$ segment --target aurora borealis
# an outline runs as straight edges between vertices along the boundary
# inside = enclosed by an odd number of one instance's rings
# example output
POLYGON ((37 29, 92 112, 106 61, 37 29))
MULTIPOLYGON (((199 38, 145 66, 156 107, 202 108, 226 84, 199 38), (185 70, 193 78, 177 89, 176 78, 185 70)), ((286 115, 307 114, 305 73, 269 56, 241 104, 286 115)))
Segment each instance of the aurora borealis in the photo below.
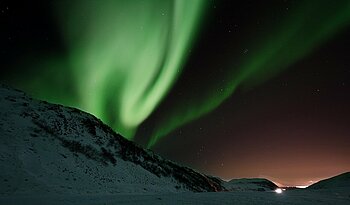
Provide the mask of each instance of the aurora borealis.
POLYGON ((167 118, 162 120, 155 134, 151 134, 152 138, 149 145, 153 145, 157 141, 159 137, 165 136, 176 128, 211 111, 221 104, 226 99, 241 85, 255 85, 277 73, 281 70, 285 69, 293 63, 306 55, 315 48, 335 34, 345 26, 349 25, 350 21, 350 1, 342 5, 335 5, 332 11, 325 5, 321 3, 315 5, 311 2, 306 2, 301 5, 297 5, 294 12, 290 12, 280 23, 271 28, 273 34, 264 38, 261 42, 253 40, 254 43, 247 46, 255 50, 246 57, 242 59, 233 59, 236 61, 242 61, 238 65, 233 63, 228 65, 228 76, 225 83, 220 85, 222 92, 213 92, 210 88, 208 93, 203 91, 204 98, 195 99, 189 104, 183 102, 176 107, 174 113, 167 114, 167 118), (325 14, 314 19, 305 20, 310 15, 316 15, 319 13, 325 14), (234 67, 231 72, 231 66, 234 67))
POLYGON ((132 139, 134 130, 149 116, 166 94, 181 71, 186 58, 186 51, 192 43, 204 2, 199 0, 189 1, 184 0, 174 1, 159 1, 150 0, 146 1, 106 1, 102 4, 97 1, 75 1, 73 5, 69 1, 62 5, 58 11, 61 15, 62 28, 72 52, 71 57, 73 73, 80 99, 79 106, 101 118, 127 138, 132 139), (60 11, 66 11, 67 6, 69 11, 65 13, 60 11), (77 10, 83 13, 83 18, 77 10), (110 109, 115 110, 112 114, 110 109))
MULTIPOLYGON (((326 0, 320 1, 302 1, 280 0, 266 2, 250 1, 245 2, 188 0, 102 1, 35 1, 24 6, 32 9, 25 10, 9 2, 2 2, 1 6, 5 30, 1 35, 3 48, 1 77, 2 81, 24 90, 38 98, 79 108, 93 114, 127 138, 159 152, 170 158, 211 173, 229 178, 237 176, 255 176, 260 174, 250 170, 260 169, 239 160, 254 161, 263 149, 262 155, 274 155, 272 150, 278 150, 281 156, 274 160, 269 157, 260 160, 268 164, 269 174, 263 167, 260 175, 275 176, 277 180, 293 184, 292 176, 272 168, 274 164, 283 164, 290 159, 290 164, 307 166, 307 159, 315 160, 316 153, 326 159, 336 159, 326 166, 339 170, 346 169, 344 145, 349 145, 347 134, 349 92, 347 62, 349 43, 344 36, 349 33, 350 17, 350 2, 345 0, 334 2, 326 0), (291 157, 293 150, 309 155, 303 160, 291 157), (324 147, 328 139, 332 139, 331 148, 324 147), (294 146, 288 148, 288 143, 294 146)), ((322 167, 322 163, 317 160, 312 165, 322 167)))

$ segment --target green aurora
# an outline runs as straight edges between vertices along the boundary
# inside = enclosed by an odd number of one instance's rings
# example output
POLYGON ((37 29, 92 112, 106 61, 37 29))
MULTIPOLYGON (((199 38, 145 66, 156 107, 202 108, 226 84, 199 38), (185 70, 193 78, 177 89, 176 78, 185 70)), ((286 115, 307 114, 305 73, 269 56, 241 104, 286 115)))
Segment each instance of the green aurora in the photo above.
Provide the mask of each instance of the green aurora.
POLYGON ((166 113, 166 117, 160 120, 147 147, 152 147, 157 143, 159 139, 168 134, 175 129, 212 111, 230 96, 232 95, 239 86, 246 87, 252 87, 272 77, 287 68, 298 60, 304 57, 338 32, 350 23, 350 1, 342 1, 337 4, 330 4, 325 1, 300 1, 298 5, 286 16, 280 25, 273 25, 270 35, 261 39, 261 36, 256 36, 258 41, 252 39, 252 43, 248 47, 253 48, 251 52, 242 59, 240 59, 240 66, 233 66, 229 73, 224 85, 220 84, 214 85, 200 96, 194 99, 189 96, 182 97, 184 101, 180 101, 174 107, 171 113, 166 113))
POLYGON ((198 25, 199 18, 205 6, 204 0, 178 0, 174 1, 154 0, 146 0, 144 1, 104 1, 101 5, 100 1, 77 1, 75 7, 69 6, 70 10, 66 13, 60 13, 63 31, 71 51, 70 61, 80 99, 79 106, 101 118, 128 139, 132 139, 134 133, 138 126, 150 115, 167 93, 181 72, 187 56, 186 52, 193 42, 198 25), (80 13, 75 12, 80 9, 80 13), (85 15, 80 15, 81 11, 85 15))
MULTIPOLYGON (((80 108, 93 114, 127 138, 132 140, 137 129, 157 108, 167 95, 183 71, 190 49, 194 45, 201 24, 205 23, 207 9, 210 3, 203 0, 147 0, 139 1, 107 0, 102 3, 98 1, 78 1, 71 2, 59 1, 54 5, 63 37, 68 51, 68 56, 60 56, 46 57, 46 62, 39 62, 40 66, 33 76, 19 83, 37 97, 51 101, 80 108)), ((147 147, 152 147, 162 138, 177 128, 214 110, 240 87, 253 87, 272 77, 307 55, 350 23, 350 1, 340 1, 330 6, 324 1, 298 1, 297 6, 289 11, 278 24, 270 25, 270 33, 266 34, 255 33, 247 44, 249 52, 241 57, 227 59, 228 74, 224 76, 226 84, 214 83, 193 98, 190 91, 163 114, 156 126, 147 147)))

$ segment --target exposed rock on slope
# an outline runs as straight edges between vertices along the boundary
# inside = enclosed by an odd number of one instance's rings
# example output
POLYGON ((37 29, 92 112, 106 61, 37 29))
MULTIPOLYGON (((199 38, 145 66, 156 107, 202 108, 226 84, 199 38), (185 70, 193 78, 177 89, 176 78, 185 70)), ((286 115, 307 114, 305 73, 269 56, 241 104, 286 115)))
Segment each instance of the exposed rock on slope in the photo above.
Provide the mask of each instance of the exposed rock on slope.
POLYGON ((1 138, 0 149, 0 195, 53 193, 58 194, 138 193, 147 192, 172 192, 195 191, 220 191, 224 189, 220 180, 199 173, 189 168, 180 166, 170 161, 164 159, 150 151, 141 148, 117 134, 110 128, 93 116, 77 109, 66 107, 32 99, 22 92, 0 85, 0 134, 1 138))

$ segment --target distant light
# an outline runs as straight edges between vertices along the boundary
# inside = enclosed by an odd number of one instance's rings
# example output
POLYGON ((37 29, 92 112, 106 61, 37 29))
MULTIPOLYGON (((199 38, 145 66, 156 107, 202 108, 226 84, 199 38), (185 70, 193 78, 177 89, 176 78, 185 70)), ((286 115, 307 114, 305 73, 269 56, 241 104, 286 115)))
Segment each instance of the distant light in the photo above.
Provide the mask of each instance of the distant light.
POLYGON ((296 186, 296 188, 307 188, 309 186, 296 186))
POLYGON ((278 189, 275 189, 275 192, 278 194, 280 194, 284 191, 280 188, 276 188, 278 189))

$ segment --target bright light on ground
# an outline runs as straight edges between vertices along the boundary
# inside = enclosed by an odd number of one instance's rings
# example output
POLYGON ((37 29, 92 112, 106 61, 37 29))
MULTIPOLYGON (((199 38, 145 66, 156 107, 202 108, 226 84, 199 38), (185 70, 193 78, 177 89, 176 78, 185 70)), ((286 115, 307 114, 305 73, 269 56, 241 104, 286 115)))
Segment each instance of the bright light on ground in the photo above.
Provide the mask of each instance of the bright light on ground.
POLYGON ((281 188, 278 188, 274 191, 278 194, 281 194, 283 192, 281 188))

